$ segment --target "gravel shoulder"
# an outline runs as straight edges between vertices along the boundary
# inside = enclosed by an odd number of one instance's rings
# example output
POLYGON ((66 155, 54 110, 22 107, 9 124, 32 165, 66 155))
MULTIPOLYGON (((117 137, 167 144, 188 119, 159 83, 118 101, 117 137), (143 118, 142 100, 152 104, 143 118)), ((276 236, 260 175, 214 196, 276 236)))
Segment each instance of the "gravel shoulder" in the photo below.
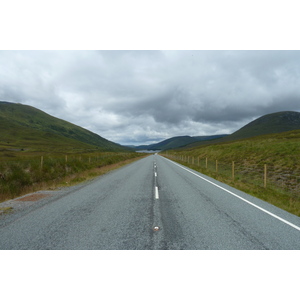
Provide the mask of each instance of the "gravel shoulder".
POLYGON ((76 185, 65 187, 61 187, 54 190, 42 190, 11 199, 0 203, 0 227, 4 226, 29 213, 33 211, 54 201, 56 201, 69 194, 77 191, 87 186, 102 177, 117 170, 113 170, 111 171, 99 176, 80 183, 76 185))

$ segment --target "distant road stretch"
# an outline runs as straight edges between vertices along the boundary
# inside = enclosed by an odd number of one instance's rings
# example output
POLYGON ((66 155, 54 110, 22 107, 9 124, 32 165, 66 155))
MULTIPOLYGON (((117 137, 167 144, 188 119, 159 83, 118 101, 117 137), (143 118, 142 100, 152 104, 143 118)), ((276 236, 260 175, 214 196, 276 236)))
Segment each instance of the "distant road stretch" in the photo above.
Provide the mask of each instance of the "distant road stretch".
POLYGON ((49 198, 38 202, 29 209, 6 216, 0 216, 0 249, 143 249, 147 250, 170 249, 284 249, 300 249, 300 218, 269 204, 158 155, 152 155, 96 179, 89 183, 68 189, 49 198))

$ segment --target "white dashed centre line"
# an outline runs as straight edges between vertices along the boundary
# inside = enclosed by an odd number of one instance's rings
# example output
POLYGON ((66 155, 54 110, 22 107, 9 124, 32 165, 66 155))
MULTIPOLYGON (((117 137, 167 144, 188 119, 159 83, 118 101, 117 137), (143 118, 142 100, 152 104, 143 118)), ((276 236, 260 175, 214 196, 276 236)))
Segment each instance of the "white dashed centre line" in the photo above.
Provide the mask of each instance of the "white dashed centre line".
POLYGON ((157 200, 159 199, 159 195, 157 181, 157 164, 158 163, 154 162, 154 179, 155 195, 155 199, 157 200))
POLYGON ((156 185, 155 190, 155 199, 158 200, 159 199, 159 195, 158 188, 156 185))

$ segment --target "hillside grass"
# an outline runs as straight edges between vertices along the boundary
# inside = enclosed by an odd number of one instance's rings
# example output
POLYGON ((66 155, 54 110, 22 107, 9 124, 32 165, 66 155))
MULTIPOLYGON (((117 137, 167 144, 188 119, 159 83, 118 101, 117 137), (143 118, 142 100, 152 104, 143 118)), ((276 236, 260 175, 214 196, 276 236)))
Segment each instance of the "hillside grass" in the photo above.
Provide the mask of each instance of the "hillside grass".
POLYGON ((26 153, 29 155, 34 155, 35 152, 42 153, 71 153, 93 151, 100 151, 99 147, 80 142, 73 139, 68 138, 60 136, 56 134, 48 132, 42 132, 37 130, 25 128, 17 128, 11 127, 8 129, 2 129, 0 125, 1 138, 0 141, 0 157, 15 157, 22 156, 26 153))
POLYGON ((264 135, 252 138, 212 145, 208 145, 184 150, 175 150, 164 152, 168 157, 178 162, 250 194, 271 203, 292 213, 300 216, 300 163, 299 159, 300 141, 300 130, 296 130, 277 134, 264 135), (264 188, 264 168, 265 164, 267 168, 267 186, 264 188), (232 176, 232 162, 234 162, 234 180, 232 176))
POLYGON ((0 102, 0 150, 24 151, 45 151, 48 149, 55 151, 83 151, 88 149, 92 149, 100 151, 113 152, 127 152, 131 150, 107 140, 92 132, 69 122, 54 117, 42 111, 30 106, 26 105, 4 102, 0 102))

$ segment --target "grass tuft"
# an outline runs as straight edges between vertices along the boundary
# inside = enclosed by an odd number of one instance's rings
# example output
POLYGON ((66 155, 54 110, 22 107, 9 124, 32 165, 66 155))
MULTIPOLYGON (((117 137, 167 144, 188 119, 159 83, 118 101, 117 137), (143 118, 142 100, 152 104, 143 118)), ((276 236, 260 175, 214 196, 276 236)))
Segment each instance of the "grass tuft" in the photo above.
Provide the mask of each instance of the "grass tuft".
POLYGON ((13 208, 14 207, 0 207, 0 214, 6 214, 12 212, 13 208))

